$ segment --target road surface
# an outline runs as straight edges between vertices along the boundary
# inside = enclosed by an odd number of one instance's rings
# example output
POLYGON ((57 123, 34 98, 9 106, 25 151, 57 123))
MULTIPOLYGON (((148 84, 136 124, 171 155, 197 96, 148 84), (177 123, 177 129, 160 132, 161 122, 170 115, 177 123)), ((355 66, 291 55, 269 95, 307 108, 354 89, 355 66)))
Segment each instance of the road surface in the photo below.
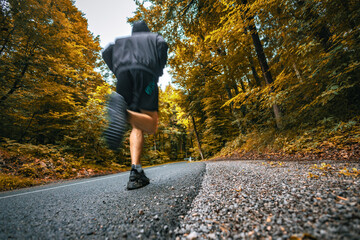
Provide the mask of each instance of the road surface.
POLYGON ((141 189, 130 191, 126 190, 129 173, 124 173, 43 186, 8 192, 0 193, 0 239, 14 238, 19 239, 107 239, 141 238, 166 239, 174 237, 174 230, 188 210, 193 199, 198 193, 205 167, 204 163, 195 163, 183 162, 148 168, 144 171, 151 180, 151 184, 141 189))

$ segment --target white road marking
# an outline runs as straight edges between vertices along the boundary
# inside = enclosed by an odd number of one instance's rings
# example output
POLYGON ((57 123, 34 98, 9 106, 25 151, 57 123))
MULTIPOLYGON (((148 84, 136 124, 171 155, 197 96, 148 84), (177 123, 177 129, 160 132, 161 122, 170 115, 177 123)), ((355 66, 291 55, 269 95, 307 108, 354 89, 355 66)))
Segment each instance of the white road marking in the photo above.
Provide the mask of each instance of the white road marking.
POLYGON ((0 199, 4 199, 9 198, 26 195, 34 193, 43 192, 58 189, 71 186, 79 185, 88 183, 92 182, 99 181, 112 178, 119 177, 119 174, 115 174, 117 175, 107 176, 109 177, 103 177, 95 179, 82 182, 70 184, 54 187, 37 190, 27 192, 16 194, 6 196, 2 197, 0 197, 0 199))
MULTIPOLYGON (((48 191, 63 188, 78 185, 84 184, 92 182, 99 181, 112 178, 119 177, 119 174, 115 174, 117 175, 113 175, 106 177, 102 177, 91 180, 71 184, 63 185, 55 187, 48 188, 37 190, 21 193, 11 195, 0 197, 0 200, 9 198, 21 196, 30 194, 35 193, 48 191)), ((159 167, 150 167, 152 168, 148 168, 146 171, 156 170, 159 167)), ((127 174, 127 172, 122 172, 124 173, 120 173, 120 175, 127 174)), ((161 167, 165 167, 168 165, 165 165, 161 167)))

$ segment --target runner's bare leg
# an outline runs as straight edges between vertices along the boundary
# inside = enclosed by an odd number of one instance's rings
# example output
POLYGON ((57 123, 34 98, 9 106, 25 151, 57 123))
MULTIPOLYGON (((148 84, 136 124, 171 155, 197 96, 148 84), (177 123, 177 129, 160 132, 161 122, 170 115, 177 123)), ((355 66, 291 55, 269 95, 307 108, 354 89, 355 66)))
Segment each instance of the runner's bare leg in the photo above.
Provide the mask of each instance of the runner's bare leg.
POLYGON ((158 122, 158 112, 156 111, 149 111, 141 110, 141 113, 136 112, 128 110, 128 120, 132 126, 141 130, 149 134, 155 134, 157 130, 158 122))
POLYGON ((137 165, 141 165, 140 159, 143 148, 144 142, 144 132, 152 134, 156 133, 158 122, 158 113, 155 111, 147 111, 141 110, 141 113, 136 112, 128 110, 128 119, 133 128, 130 135, 130 146, 131 160, 132 164, 137 165))
POLYGON ((134 165, 139 165, 141 164, 140 159, 142 152, 144 141, 143 131, 137 128, 133 128, 130 135, 130 147, 131 159, 131 163, 134 165))

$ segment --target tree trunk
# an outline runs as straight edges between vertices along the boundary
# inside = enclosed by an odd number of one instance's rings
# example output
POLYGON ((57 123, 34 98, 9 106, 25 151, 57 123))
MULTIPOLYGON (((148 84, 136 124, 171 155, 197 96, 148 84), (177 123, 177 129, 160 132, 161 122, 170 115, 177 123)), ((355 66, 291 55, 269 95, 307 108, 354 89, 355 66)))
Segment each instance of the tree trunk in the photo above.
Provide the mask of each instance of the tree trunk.
POLYGON ((198 133, 196 127, 196 125, 195 120, 193 116, 191 116, 192 121, 194 129, 194 130, 196 137, 197 143, 199 150, 199 152, 201 156, 202 160, 204 160, 203 154, 202 152, 201 145, 198 133))
POLYGON ((26 72, 29 65, 29 64, 30 63, 26 62, 24 67, 19 77, 16 78, 11 89, 8 92, 8 93, 1 97, 0 102, 0 104, 6 100, 10 95, 14 93, 16 89, 20 87, 19 85, 26 72))
POLYGON ((233 80, 232 83, 232 88, 234 89, 235 93, 235 95, 238 95, 239 93, 238 87, 236 81, 233 80))
POLYGON ((304 82, 303 81, 303 79, 295 63, 293 63, 293 68, 300 83, 304 82))
POLYGON ((249 54, 248 58, 250 65, 251 69, 256 85, 256 86, 260 87, 261 85, 260 77, 259 76, 255 68, 255 67, 252 56, 250 55, 249 54))
MULTIPOLYGON (((266 83, 269 84, 273 83, 273 79, 270 70, 269 72, 269 68, 264 52, 259 36, 256 30, 255 24, 251 24, 249 27, 255 48, 258 58, 266 83)), ((282 115, 279 106, 275 103, 273 106, 274 113, 277 127, 279 129, 283 128, 282 123, 282 115)), ((270 90, 273 91, 273 89, 270 90)))
POLYGON ((23 139, 26 135, 28 129, 29 129, 32 122, 35 116, 35 115, 39 112, 35 111, 32 116, 27 126, 21 136, 19 140, 19 142, 22 142, 23 139))
POLYGON ((259 63, 261 67, 262 73, 263 71, 264 78, 267 84, 271 84, 273 81, 271 73, 269 70, 269 68, 266 57, 264 52, 263 47, 258 34, 256 28, 254 24, 250 24, 249 28, 253 42, 257 55, 259 63))
MULTIPOLYGON (((267 84, 269 84, 273 83, 273 79, 270 71, 261 41, 260 40, 256 27, 254 23, 251 23, 248 27, 249 30, 251 35, 260 66, 265 80, 267 84)), ((282 117, 281 112, 279 106, 275 103, 273 107, 276 123, 278 129, 282 129, 282 117)), ((248 17, 249 22, 253 22, 253 16, 249 16, 251 17, 248 17)), ((247 4, 247 0, 242 0, 242 4, 247 4)), ((272 88, 271 91, 273 91, 272 88)))
MULTIPOLYGON (((225 88, 229 99, 230 101, 233 97, 231 91, 231 90, 228 85, 229 84, 225 84, 225 88)), ((233 113, 233 103, 230 103, 230 112, 233 113)))
MULTIPOLYGON (((230 104, 230 109, 231 111, 230 112, 235 119, 237 119, 238 118, 236 109, 233 107, 233 103, 230 104)), ((231 91, 231 90, 227 84, 226 83, 226 88, 228 95, 229 100, 233 98, 231 91)), ((236 84, 234 82, 234 87, 236 95, 240 93, 238 92, 236 84)), ((239 122, 237 120, 236 123, 238 127, 238 129, 242 130, 241 129, 241 126, 239 122)), ((245 114, 242 110, 244 117, 245 115, 245 114)), ((242 84, 242 81, 241 82, 242 84)))

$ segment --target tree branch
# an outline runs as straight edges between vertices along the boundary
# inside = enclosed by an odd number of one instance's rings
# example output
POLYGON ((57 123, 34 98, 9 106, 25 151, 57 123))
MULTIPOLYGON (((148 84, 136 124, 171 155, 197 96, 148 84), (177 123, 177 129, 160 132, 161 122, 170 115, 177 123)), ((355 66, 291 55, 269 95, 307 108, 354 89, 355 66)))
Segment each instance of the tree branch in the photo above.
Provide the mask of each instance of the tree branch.
POLYGON ((189 9, 191 5, 196 1, 192 0, 191 1, 182 11, 183 13, 182 12, 181 16, 184 16, 189 9))

